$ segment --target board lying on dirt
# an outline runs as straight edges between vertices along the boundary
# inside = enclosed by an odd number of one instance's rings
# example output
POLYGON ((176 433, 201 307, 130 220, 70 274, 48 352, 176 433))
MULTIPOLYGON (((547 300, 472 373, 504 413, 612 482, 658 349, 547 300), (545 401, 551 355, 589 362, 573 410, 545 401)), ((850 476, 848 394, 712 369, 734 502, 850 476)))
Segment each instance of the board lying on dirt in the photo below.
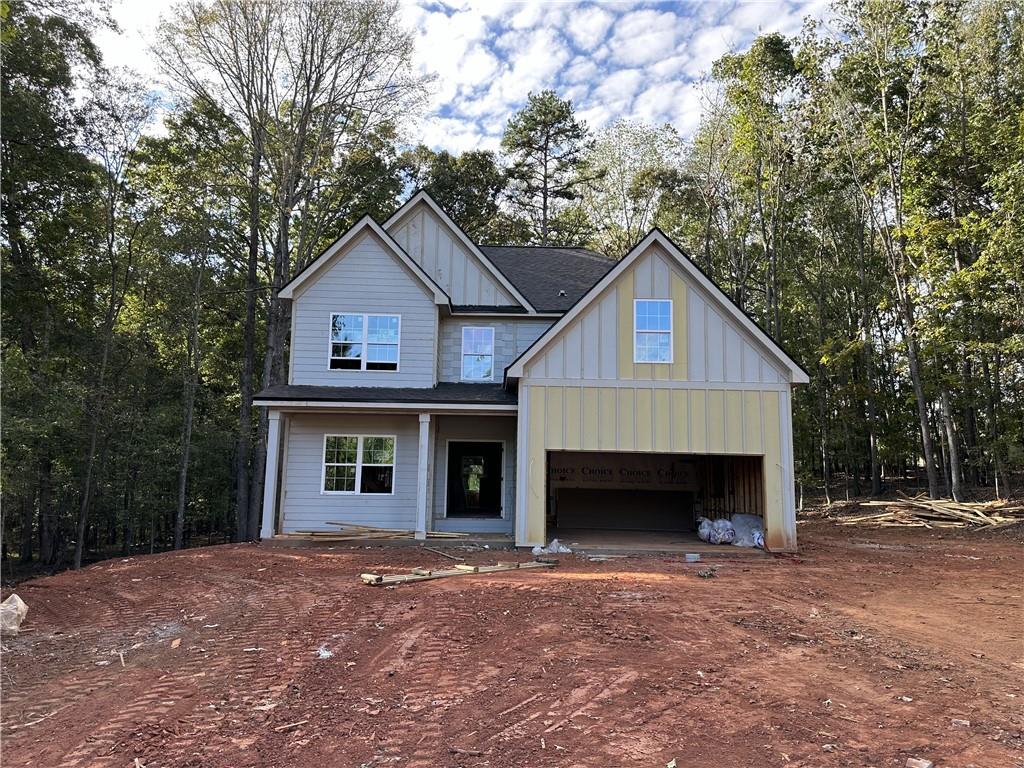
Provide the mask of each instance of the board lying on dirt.
POLYGON ((522 563, 499 563, 495 565, 457 565, 453 569, 439 570, 432 570, 421 568, 415 568, 411 573, 382 575, 371 573, 364 573, 359 576, 365 584, 379 586, 430 580, 476 573, 481 574, 523 569, 554 567, 555 563, 533 561, 522 563))

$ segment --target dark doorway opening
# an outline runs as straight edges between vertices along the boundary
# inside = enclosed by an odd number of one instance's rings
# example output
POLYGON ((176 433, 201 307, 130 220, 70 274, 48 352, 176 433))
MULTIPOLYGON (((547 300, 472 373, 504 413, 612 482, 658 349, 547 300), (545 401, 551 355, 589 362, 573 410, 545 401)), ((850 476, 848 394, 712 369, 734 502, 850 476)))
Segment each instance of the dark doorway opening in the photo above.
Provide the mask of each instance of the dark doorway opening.
POLYGON ((473 442, 453 441, 448 443, 447 480, 447 500, 446 513, 448 517, 500 517, 502 512, 502 475, 503 445, 499 442, 473 442))

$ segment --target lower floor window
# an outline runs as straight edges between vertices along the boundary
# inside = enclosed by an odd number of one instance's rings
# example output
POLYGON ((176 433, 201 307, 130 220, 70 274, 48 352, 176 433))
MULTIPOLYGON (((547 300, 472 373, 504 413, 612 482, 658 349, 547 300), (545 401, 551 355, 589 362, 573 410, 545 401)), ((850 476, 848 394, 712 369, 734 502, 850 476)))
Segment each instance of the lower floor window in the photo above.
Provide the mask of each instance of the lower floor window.
POLYGON ((395 436, 325 435, 323 492, 330 493, 389 494, 393 492, 395 445, 395 436))

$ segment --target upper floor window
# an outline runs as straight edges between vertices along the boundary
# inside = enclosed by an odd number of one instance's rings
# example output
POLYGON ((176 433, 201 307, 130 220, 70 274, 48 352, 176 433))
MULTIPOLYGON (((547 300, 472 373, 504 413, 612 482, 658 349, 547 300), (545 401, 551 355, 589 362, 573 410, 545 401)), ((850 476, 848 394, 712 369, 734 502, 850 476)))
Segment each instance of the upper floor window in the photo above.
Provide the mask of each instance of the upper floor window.
POLYGON ((635 300, 634 305, 635 325, 634 363, 672 363, 672 300, 635 300))
POLYGON ((374 371, 397 371, 399 359, 400 315, 331 313, 330 369, 340 369, 374 371))
POLYGON ((494 364, 494 329, 490 327, 462 327, 462 370, 461 379, 468 381, 492 381, 494 364))

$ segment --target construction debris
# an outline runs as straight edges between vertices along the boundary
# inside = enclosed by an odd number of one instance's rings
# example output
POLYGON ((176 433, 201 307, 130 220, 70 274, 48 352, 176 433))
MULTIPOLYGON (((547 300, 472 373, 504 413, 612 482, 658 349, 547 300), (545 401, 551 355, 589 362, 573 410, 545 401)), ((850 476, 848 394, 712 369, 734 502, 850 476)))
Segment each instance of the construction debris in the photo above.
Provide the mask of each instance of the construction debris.
POLYGON ((452 560, 459 561, 463 561, 466 559, 440 550, 425 546, 421 547, 425 550, 444 557, 452 560))
POLYGON ((545 554, 554 554, 571 553, 572 549, 562 544, 555 538, 545 547, 540 546, 538 545, 533 547, 532 552, 534 556, 545 554))
POLYGON ((391 574, 383 575, 371 573, 360 573, 360 578, 365 584, 378 586, 398 584, 466 575, 475 573, 482 574, 522 569, 553 567, 555 563, 533 562, 523 563, 499 563, 495 565, 485 565, 477 566, 460 564, 449 570, 433 570, 418 568, 407 574, 391 574))
MULTIPOLYGON (((357 542, 379 540, 402 540, 415 538, 415 530, 385 528, 355 524, 341 521, 326 521, 327 525, 341 527, 340 531, 297 531, 291 534, 283 534, 276 538, 287 539, 291 538, 306 539, 311 537, 319 541, 334 542, 346 542, 353 541, 357 542)), ((425 536, 432 539, 463 539, 470 535, 466 533, 435 531, 428 531, 425 536)))
POLYGON ((914 497, 905 497, 894 500, 861 502, 862 507, 884 507, 886 511, 838 519, 837 525, 856 526, 940 528, 962 528, 993 529, 1024 521, 1024 506, 1001 500, 986 502, 957 502, 949 500, 934 500, 921 495, 914 497))
POLYGON ((12 594, 0 604, 0 635, 16 635, 28 612, 28 605, 16 594, 12 594))

